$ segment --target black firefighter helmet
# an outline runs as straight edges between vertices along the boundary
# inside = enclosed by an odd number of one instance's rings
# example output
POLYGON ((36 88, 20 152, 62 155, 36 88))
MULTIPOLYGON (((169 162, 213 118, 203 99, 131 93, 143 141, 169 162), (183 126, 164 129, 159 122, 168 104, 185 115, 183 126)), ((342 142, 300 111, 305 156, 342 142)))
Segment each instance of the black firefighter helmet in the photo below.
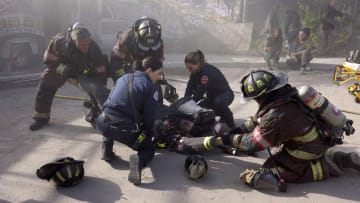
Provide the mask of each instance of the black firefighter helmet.
POLYGON ((206 161, 202 156, 194 154, 192 154, 187 157, 185 161, 185 172, 188 178, 195 180, 198 179, 202 178, 207 172, 208 166, 206 161))
POLYGON ((75 158, 69 157, 65 157, 44 165, 37 169, 36 174, 40 179, 53 180, 57 186, 62 186, 67 187, 72 186, 77 184, 81 181, 84 176, 84 169, 83 167, 84 161, 80 160, 81 161, 73 159, 75 158))
POLYGON ((149 51, 150 49, 154 51, 158 50, 162 45, 161 34, 161 26, 155 19, 145 16, 136 21, 133 26, 133 29, 135 33, 136 41, 138 48, 139 48, 144 51, 149 51))
POLYGON ((288 77, 285 73, 278 71, 271 71, 273 72, 262 70, 255 70, 257 71, 252 71, 241 79, 241 89, 242 95, 241 99, 246 101, 252 99, 254 99, 273 91, 278 89, 286 85, 288 81, 288 77))

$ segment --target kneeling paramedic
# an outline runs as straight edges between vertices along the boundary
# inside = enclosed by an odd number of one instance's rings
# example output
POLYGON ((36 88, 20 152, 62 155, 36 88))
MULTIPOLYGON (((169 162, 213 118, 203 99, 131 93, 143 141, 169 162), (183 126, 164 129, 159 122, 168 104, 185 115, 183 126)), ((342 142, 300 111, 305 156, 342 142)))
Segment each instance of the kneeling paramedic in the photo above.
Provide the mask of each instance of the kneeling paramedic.
POLYGON ((185 64, 187 68, 191 75, 186 87, 185 96, 189 96, 196 102, 200 102, 199 105, 204 108, 208 108, 214 110, 215 114, 221 117, 219 121, 227 123, 228 127, 232 129, 236 127, 234 121, 233 114, 229 107, 229 105, 233 102, 234 98, 234 94, 227 81, 225 77, 218 68, 205 62, 205 58, 203 53, 199 50, 188 53, 185 59, 185 64))
MULTIPOLYGON (((286 188, 282 187, 284 182, 292 182, 297 183, 323 180, 331 176, 340 176, 343 168, 352 168, 360 171, 360 159, 357 153, 353 153, 335 152, 331 147, 342 142, 337 137, 324 135, 324 123, 320 126, 321 121, 312 115, 310 111, 303 105, 307 105, 301 99, 300 93, 303 87, 297 89, 288 84, 288 78, 286 74, 278 71, 270 72, 262 70, 258 70, 244 76, 241 82, 242 97, 246 100, 254 99, 259 104, 259 108, 255 116, 246 121, 237 129, 225 135, 221 138, 211 137, 204 138, 203 144, 202 148, 209 149, 223 145, 230 145, 247 154, 250 154, 277 146, 281 147, 279 152, 273 155, 270 152, 270 158, 266 160, 261 169, 259 170, 248 169, 240 175, 241 180, 253 188, 259 189, 271 186, 283 192, 286 188)), ((348 135, 353 133, 352 123, 339 111, 323 97, 326 102, 322 102, 324 106, 331 106, 330 112, 323 109, 322 113, 326 112, 328 117, 332 117, 333 121, 344 124, 340 131, 348 135), (337 122, 339 118, 344 122, 337 122)), ((307 95, 310 96, 317 95, 311 98, 318 99, 319 104, 321 95, 314 91, 307 95)))
POLYGON ((154 85, 162 74, 162 62, 155 57, 147 57, 142 62, 142 66, 136 66, 142 70, 137 70, 133 73, 129 73, 118 79, 116 84, 105 103, 103 113, 97 118, 97 127, 104 137, 102 147, 102 160, 111 161, 115 155, 113 151, 113 140, 116 140, 139 152, 130 156, 129 161, 130 166, 129 181, 137 185, 141 183, 141 169, 154 157, 154 147, 152 142, 153 134, 154 117, 156 109, 156 103, 157 93, 155 90, 154 85))

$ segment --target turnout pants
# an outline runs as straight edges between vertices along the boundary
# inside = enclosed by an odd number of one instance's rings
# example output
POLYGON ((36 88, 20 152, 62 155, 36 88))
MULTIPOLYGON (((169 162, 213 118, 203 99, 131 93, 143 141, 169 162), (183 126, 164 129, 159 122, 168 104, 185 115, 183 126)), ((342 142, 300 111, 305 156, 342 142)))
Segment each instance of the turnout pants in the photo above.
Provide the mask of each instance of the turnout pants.
POLYGON ((330 173, 329 172, 329 166, 325 159, 325 155, 318 159, 314 160, 303 160, 295 158, 288 154, 285 149, 280 151, 280 152, 272 157, 268 158, 263 165, 263 168, 271 169, 276 174, 276 170, 272 159, 273 158, 275 162, 278 167, 281 177, 287 182, 294 182, 299 183, 303 182, 320 181, 325 179, 329 177, 330 173))
POLYGON ((83 90, 92 98, 93 98, 101 105, 105 102, 110 91, 105 85, 103 80, 83 75, 80 75, 75 78, 65 78, 58 74, 53 70, 47 68, 42 74, 37 90, 34 111, 34 119, 39 118, 46 119, 50 119, 50 114, 52 102, 55 95, 58 89, 59 88, 64 85, 65 82, 69 80, 73 85, 83 90))

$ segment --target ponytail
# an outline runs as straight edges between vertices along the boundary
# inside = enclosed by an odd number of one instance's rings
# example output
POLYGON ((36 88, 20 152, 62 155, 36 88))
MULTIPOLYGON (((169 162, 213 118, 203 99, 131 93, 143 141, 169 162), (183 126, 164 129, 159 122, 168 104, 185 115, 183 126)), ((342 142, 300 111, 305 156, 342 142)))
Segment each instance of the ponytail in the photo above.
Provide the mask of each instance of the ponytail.
POLYGON ((205 63, 205 58, 203 52, 200 50, 196 50, 195 52, 191 52, 186 55, 185 59, 185 63, 189 63, 194 65, 196 64, 200 64, 202 67, 205 63))

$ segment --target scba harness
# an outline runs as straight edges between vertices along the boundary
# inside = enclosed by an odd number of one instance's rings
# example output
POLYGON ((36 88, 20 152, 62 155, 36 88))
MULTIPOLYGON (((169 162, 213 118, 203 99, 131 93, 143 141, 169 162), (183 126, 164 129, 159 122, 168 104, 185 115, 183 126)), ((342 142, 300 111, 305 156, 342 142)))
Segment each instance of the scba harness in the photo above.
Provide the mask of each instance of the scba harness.
MULTIPOLYGON (((267 105, 262 109, 259 110, 256 115, 259 119, 261 117, 270 110, 274 108, 291 102, 296 104, 300 109, 303 112, 313 121, 317 131, 320 136, 320 138, 324 145, 332 147, 333 146, 343 144, 344 134, 349 135, 354 133, 354 128, 352 127, 353 121, 348 119, 347 119, 344 127, 342 128, 335 126, 321 117, 321 113, 325 110, 321 108, 315 110, 311 109, 300 99, 298 91, 296 88, 288 86, 291 90, 290 89, 291 93, 287 96, 280 100, 275 101, 267 105)), ((327 105, 322 105, 325 106, 327 105)))

